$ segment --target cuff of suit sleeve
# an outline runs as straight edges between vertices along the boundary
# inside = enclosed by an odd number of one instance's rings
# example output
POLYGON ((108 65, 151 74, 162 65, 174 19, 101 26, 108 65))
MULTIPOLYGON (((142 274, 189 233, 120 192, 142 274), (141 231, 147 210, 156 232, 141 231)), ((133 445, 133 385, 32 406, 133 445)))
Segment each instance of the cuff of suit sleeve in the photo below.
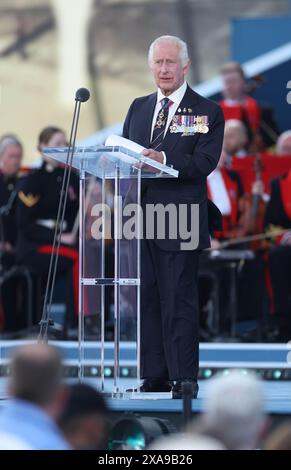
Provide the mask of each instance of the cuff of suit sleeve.
POLYGON ((163 165, 166 165, 167 160, 166 155, 164 151, 161 152, 163 156, 163 165))

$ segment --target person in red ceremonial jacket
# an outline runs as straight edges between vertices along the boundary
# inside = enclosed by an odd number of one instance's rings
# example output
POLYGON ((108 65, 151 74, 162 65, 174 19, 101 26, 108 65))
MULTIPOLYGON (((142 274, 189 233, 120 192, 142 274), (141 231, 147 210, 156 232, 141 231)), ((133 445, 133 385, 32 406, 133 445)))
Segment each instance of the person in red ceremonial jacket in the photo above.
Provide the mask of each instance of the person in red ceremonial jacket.
MULTIPOLYGON (((217 167, 207 178, 207 187, 209 199, 216 204, 222 214, 223 226, 222 232, 218 234, 218 238, 229 238, 229 232, 238 224, 239 208, 239 203, 240 199, 243 195, 243 189, 240 177, 238 173, 227 168, 225 164, 229 157, 228 153, 223 150, 217 167)), ((219 244, 214 237, 212 240, 212 247, 218 247, 219 244)))
POLYGON ((270 225, 282 229, 281 234, 276 237, 276 245, 270 250, 269 261, 270 273, 274 297, 274 304, 275 316, 279 329, 280 340, 285 341, 291 340, 291 169, 288 173, 273 180, 271 184, 271 196, 266 211, 265 222, 266 230, 270 229, 270 225))
MULTIPOLYGON (((241 237, 254 232, 253 228, 254 224, 249 220, 251 213, 250 208, 251 202, 244 192, 239 172, 231 170, 231 161, 233 156, 244 156, 247 143, 247 134, 246 129, 243 123, 235 119, 227 120, 225 125, 223 147, 220 159, 217 168, 209 175, 207 179, 208 197, 215 203, 222 213, 223 219, 223 229, 221 233, 217 234, 218 238, 232 238, 241 237)), ((252 185, 252 195, 263 194, 263 187, 261 183, 257 181, 252 185)), ((214 238, 212 242, 213 247, 219 246, 214 238)))
MULTIPOLYGON (((208 198, 218 207, 222 215, 223 231, 214 233, 211 242, 211 249, 221 249, 221 241, 226 241, 230 239, 238 239, 247 235, 254 233, 255 222, 252 216, 252 196, 257 194, 262 196, 263 188, 259 181, 253 183, 251 195, 245 194, 239 172, 230 169, 231 155, 240 149, 246 140, 240 138, 236 139, 231 135, 233 130, 231 123, 237 123, 237 120, 226 121, 223 148, 217 168, 208 176, 207 181, 208 198)), ((258 255, 255 259, 243 262, 238 279, 238 319, 257 319, 262 317, 263 301, 265 293, 263 269, 263 259, 258 255)), ((201 269, 205 271, 217 272, 220 280, 220 312, 227 312, 229 307, 229 263, 209 261, 206 251, 200 262, 201 269)), ((202 286, 201 305, 206 302, 209 294, 205 282, 202 286)), ((230 247, 233 250, 239 250, 250 249, 246 244, 239 243, 230 247)), ((221 320, 221 326, 225 328, 225 314, 221 320)), ((241 132, 241 137, 246 138, 245 132, 241 132)), ((239 127, 234 126, 236 130, 244 130, 239 127)))
POLYGON ((254 139, 252 138, 259 132, 261 121, 261 109, 257 101, 247 94, 247 90, 246 81, 243 69, 239 63, 231 62, 224 65, 221 71, 222 74, 223 88, 222 92, 223 98, 219 103, 223 111, 224 115, 226 121, 230 119, 236 119, 244 122, 248 129, 250 141, 254 139))

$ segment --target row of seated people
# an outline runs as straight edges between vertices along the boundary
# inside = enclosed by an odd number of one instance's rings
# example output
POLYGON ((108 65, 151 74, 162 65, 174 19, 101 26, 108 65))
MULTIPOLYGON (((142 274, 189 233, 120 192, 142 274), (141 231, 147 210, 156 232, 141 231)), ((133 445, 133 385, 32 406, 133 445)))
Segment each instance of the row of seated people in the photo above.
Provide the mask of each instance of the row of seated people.
MULTIPOLYGON (((3 136, 0 142, 0 158, 1 164, 0 187, 0 204, 2 208, 1 225, 1 248, 0 252, 2 272, 7 273, 14 264, 24 265, 40 279, 41 288, 40 301, 43 300, 50 258, 64 171, 56 162, 42 155, 42 148, 47 147, 61 147, 66 145, 66 137, 63 131, 56 127, 47 127, 40 133, 38 141, 38 149, 42 157, 42 165, 34 171, 24 172, 20 171, 23 153, 22 143, 13 135, 3 136)), ((58 265, 58 273, 64 278, 67 319, 67 324, 76 323, 78 303, 78 264, 77 233, 73 233, 72 229, 79 210, 79 180, 76 174, 71 175, 62 237, 58 265)), ((17 330, 25 326, 25 319, 20 317, 23 312, 23 289, 19 288, 20 280, 14 278, 7 281, 2 291, 1 315, 2 329, 7 332, 17 330)), ((40 320, 41 305, 35 305, 37 318, 33 318, 34 323, 40 320)))
MULTIPOLYGON (((221 249, 227 246, 233 249, 253 249, 255 255, 253 261, 244 261, 242 256, 240 266, 242 270, 238 282, 238 292, 239 310, 244 318, 263 319, 277 331, 277 335, 270 335, 275 339, 285 340, 291 338, 291 314, 290 303, 291 285, 289 273, 291 248, 290 243, 291 215, 290 211, 291 197, 291 131, 284 132, 277 141, 276 155, 263 154, 241 158, 246 155, 242 150, 246 137, 244 123, 232 119, 226 121, 224 142, 221 157, 217 168, 208 178, 208 195, 220 209, 223 216, 223 231, 212 235, 212 249, 221 249), (265 233, 271 233, 273 237, 265 237, 265 233), (275 313, 269 318, 269 313, 275 313)), ((224 298, 229 297, 229 269, 224 269, 227 264, 209 262, 209 254, 204 253, 200 265, 203 269, 218 270, 224 292, 224 298)), ((224 303, 221 311, 225 310, 224 303)))
MULTIPOLYGON (((23 151, 21 143, 14 135, 4 135, 0 141, 0 160, 1 164, 0 183, 0 204, 3 209, 1 220, 3 228, 1 239, 0 254, 2 262, 2 272, 6 274, 15 264, 27 267, 30 273, 37 278, 38 294, 33 309, 33 322, 37 325, 41 316, 45 294, 59 203, 64 173, 64 168, 56 162, 43 154, 43 148, 52 147, 65 147, 67 143, 64 131, 57 127, 47 127, 40 132, 37 146, 41 156, 41 164, 39 168, 26 171, 21 170, 21 166, 23 151)), ((57 268, 56 297, 53 302, 65 304, 65 315, 52 315, 58 330, 53 330, 57 337, 67 336, 70 329, 74 339, 77 335, 79 270, 78 235, 79 203, 79 178, 73 169, 71 173, 57 268)), ((17 278, 13 277, 10 281, 5 282, 5 289, 2 289, 1 315, 2 331, 12 332, 25 327, 26 320, 23 315, 23 290, 17 278)), ((96 322, 96 316, 100 309, 100 291, 96 297, 96 289, 86 289, 85 314, 95 312, 86 319, 86 331, 95 336, 100 329, 96 322)), ((87 276, 91 270, 92 277, 97 277, 95 262, 99 255, 96 244, 92 247, 88 243, 86 247, 87 260, 86 264, 87 276)), ((92 186, 90 181, 90 201, 86 196, 87 214, 91 213, 92 206, 100 197, 100 185, 96 183, 92 186)), ((113 261, 111 249, 112 243, 106 244, 107 277, 113 277, 113 261)), ((109 319, 112 292, 106 292, 106 312, 109 319)), ((86 240, 90 240, 92 218, 87 217, 86 240)), ((55 243, 55 253, 58 247, 55 243)))
MULTIPOLYGON (((40 275, 45 287, 63 175, 63 169, 42 155, 43 162, 41 168, 19 177, 22 157, 22 145, 14 136, 4 136, 0 142, 0 161, 1 165, 0 194, 2 211, 1 224, 1 263, 5 271, 16 262, 25 265, 40 275)), ((234 170, 237 160, 241 163, 242 150, 247 139, 247 132, 241 121, 232 119, 226 121, 224 145, 218 168, 208 177, 208 188, 209 196, 219 207, 223 215, 223 232, 214 234, 212 241, 213 248, 221 248, 226 240, 240 239, 251 234, 262 232, 271 225, 290 230, 290 170, 272 182, 271 186, 265 185, 257 177, 246 193, 243 172, 234 170), (239 157, 232 158, 233 154, 239 157)), ((72 172, 69 191, 58 269, 67 279, 67 312, 66 325, 76 325, 78 273, 78 256, 76 234, 73 230, 78 213, 78 177, 72 172)), ((289 311, 290 284, 289 280, 290 236, 282 231, 282 236, 277 236, 275 246, 267 248, 270 253, 268 262, 273 289, 275 317, 278 321, 281 338, 288 337, 291 326, 289 311)), ((263 297, 261 293, 264 288, 264 271, 265 259, 258 255, 254 264, 247 268, 245 290, 250 295, 242 295, 243 299, 247 298, 250 302, 243 309, 252 309, 250 305, 253 300, 253 311, 259 311, 258 304, 263 297)), ((60 147, 66 145, 66 136, 60 128, 50 127, 41 132, 38 141, 38 148, 41 154, 43 147, 60 147)), ((13 285, 2 303, 2 328, 17 330, 19 319, 9 313, 14 311, 13 285)), ((291 136, 288 130, 278 139, 276 153, 283 155, 291 155, 291 136)), ((262 169, 256 168, 256 174, 263 173, 262 169)), ((246 157, 243 161, 248 162, 252 157, 246 157)), ((275 155, 272 160, 280 159, 275 155)), ((227 293, 227 279, 225 285, 227 293)))

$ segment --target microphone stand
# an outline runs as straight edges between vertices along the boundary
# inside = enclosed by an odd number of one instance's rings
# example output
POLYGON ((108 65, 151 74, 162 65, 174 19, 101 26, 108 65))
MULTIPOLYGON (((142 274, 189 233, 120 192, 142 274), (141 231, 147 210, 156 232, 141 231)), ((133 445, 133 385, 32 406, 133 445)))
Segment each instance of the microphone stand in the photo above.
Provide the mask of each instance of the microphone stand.
POLYGON ((82 88, 76 91, 75 104, 71 129, 68 150, 66 158, 65 166, 62 184, 55 229, 53 241, 48 274, 41 320, 39 324, 40 328, 38 340, 41 343, 48 343, 48 328, 54 324, 50 317, 54 289, 62 234, 69 186, 72 164, 75 151, 75 146, 78 127, 81 103, 86 102, 90 96, 89 90, 82 88))

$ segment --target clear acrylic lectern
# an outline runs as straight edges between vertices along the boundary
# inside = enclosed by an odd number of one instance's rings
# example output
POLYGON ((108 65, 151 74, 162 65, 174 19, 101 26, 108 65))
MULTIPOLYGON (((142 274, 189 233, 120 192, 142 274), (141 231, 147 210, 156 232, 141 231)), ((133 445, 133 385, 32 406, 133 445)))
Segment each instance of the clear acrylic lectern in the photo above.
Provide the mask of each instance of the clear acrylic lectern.
MULTIPOLYGON (((101 353, 99 374, 101 381, 101 390, 104 392, 106 371, 105 350, 105 339, 110 339, 114 339, 114 371, 112 396, 123 397, 120 382, 120 341, 124 339, 136 341, 137 390, 139 388, 140 376, 140 240, 142 236, 141 215, 141 178, 153 178, 178 177, 178 172, 172 168, 122 147, 92 146, 94 147, 76 147, 72 165, 79 172, 80 180, 79 222, 77 226, 79 230, 79 380, 84 378, 84 346, 86 325, 91 323, 91 330, 96 332, 96 341, 100 340, 101 353), (112 328, 112 337, 105 330, 105 325, 112 328)), ((68 148, 46 148, 43 154, 62 163, 66 163, 68 148)))

